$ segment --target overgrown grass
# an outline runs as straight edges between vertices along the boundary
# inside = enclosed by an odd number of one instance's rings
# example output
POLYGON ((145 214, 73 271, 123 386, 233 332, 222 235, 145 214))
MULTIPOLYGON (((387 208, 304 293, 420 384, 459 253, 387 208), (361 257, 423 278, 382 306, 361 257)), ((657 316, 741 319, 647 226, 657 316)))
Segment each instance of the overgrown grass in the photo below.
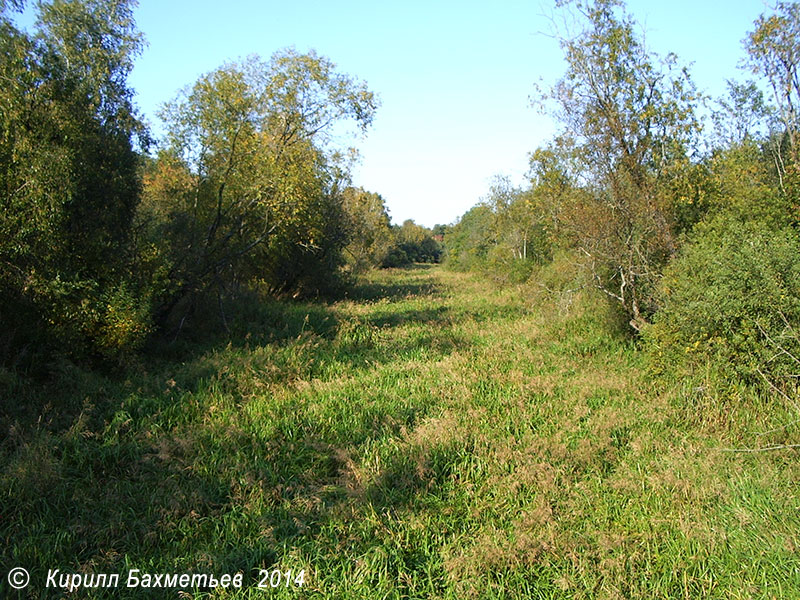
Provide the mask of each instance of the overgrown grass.
MULTIPOLYGON (((117 379, 65 368, 58 387, 36 390, 6 380, 0 484, 1 595, 15 597, 5 580, 7 570, 20 565, 32 571, 28 597, 57 597, 61 592, 43 587, 50 567, 71 573, 122 573, 134 568, 151 573, 199 572, 244 573, 245 589, 192 592, 198 598, 781 598, 800 597, 800 470, 795 452, 731 453, 721 448, 758 445, 760 432, 779 427, 789 416, 762 398, 708 399, 695 389, 650 381, 641 354, 619 328, 603 300, 582 292, 561 303, 528 287, 495 288, 476 277, 433 268, 373 273, 349 298, 330 305, 275 303, 238 319, 227 342, 167 349, 145 369, 117 379), (257 590, 259 569, 306 570, 305 586, 257 590)), ((78 597, 148 597, 142 590, 79 590, 78 597)), ((178 597, 175 591, 156 590, 151 597, 178 597)))

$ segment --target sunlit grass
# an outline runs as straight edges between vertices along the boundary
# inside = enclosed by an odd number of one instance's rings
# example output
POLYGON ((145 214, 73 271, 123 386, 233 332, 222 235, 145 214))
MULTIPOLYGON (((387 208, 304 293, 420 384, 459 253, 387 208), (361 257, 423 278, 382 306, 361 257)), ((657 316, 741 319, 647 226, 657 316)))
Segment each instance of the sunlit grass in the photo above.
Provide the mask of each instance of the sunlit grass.
MULTIPOLYGON (((40 421, 22 410, 3 425, 9 436, 2 445, 1 565, 27 567, 32 573, 31 598, 56 595, 43 587, 48 567, 74 573, 179 572, 244 573, 245 590, 212 592, 210 597, 447 598, 800 598, 798 462, 791 452, 750 454, 723 453, 720 448, 753 442, 750 432, 776 419, 764 403, 740 401, 704 420, 676 383, 651 381, 639 350, 621 331, 603 300, 584 292, 565 304, 524 286, 498 289, 476 277, 431 268, 373 273, 348 299, 331 304, 271 304, 238 320, 231 340, 164 352, 146 371, 112 379, 75 370, 71 385, 49 399, 28 397, 47 418, 40 421), (305 586, 257 590, 259 569, 306 570, 305 586), (58 418, 60 403, 69 407, 69 418, 58 418)), ((143 597, 142 590, 80 590, 88 597, 143 597)), ((156 590, 153 598, 175 593, 156 590)))

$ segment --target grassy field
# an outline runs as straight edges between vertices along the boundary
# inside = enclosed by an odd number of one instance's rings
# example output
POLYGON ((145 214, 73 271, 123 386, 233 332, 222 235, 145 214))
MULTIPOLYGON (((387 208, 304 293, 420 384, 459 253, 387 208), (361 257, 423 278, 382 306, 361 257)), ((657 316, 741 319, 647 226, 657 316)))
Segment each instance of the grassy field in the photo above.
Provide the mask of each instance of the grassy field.
POLYGON ((475 276, 422 268, 374 273, 344 300, 331 304, 269 302, 238 317, 230 339, 165 345, 153 360, 124 376, 106 377, 63 366, 58 385, 31 391, 6 374, 0 484, 0 532, 2 536, 0 596, 15 597, 5 578, 9 568, 26 567, 32 583, 19 597, 180 597, 175 590, 82 589, 73 594, 44 587, 49 568, 80 574, 127 573, 243 573, 242 590, 185 591, 184 596, 226 598, 800 598, 800 469, 796 451, 730 452, 725 449, 761 447, 791 434, 787 414, 774 400, 708 399, 699 391, 652 380, 641 352, 623 335, 603 300, 588 294, 551 296, 532 286, 498 289, 475 276), (280 587, 258 589, 262 569, 280 574, 280 587))

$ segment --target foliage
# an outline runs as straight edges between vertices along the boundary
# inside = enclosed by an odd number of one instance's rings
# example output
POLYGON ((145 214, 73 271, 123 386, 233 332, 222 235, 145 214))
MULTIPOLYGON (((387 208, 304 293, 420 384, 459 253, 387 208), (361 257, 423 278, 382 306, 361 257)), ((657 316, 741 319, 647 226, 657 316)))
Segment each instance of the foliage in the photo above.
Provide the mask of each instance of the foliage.
POLYGON ((392 245, 380 264, 382 268, 401 268, 410 266, 412 262, 404 250, 398 245, 392 245))
POLYGON ((765 221, 743 220, 723 214, 698 229, 667 269, 660 287, 662 308, 646 334, 661 362, 691 373, 711 372, 730 382, 744 381, 759 385, 765 376, 784 387, 790 385, 800 368, 794 356, 800 356, 800 340, 793 329, 800 320, 800 240, 792 228, 765 221))
POLYGON ((697 97, 687 71, 678 67, 676 58, 671 54, 662 60, 649 52, 635 32, 635 23, 614 0, 600 0, 585 5, 578 3, 575 8, 585 23, 583 31, 560 40, 567 64, 567 73, 553 88, 547 97, 555 103, 554 113, 563 123, 566 135, 572 139, 588 180, 587 192, 572 203, 563 223, 585 257, 585 265, 593 275, 598 287, 621 303, 631 318, 631 325, 637 330, 655 309, 652 293, 659 274, 676 247, 671 197, 665 190, 686 171, 685 157, 697 125, 693 112, 697 97))
POLYGON ((41 351, 56 344, 68 347, 68 353, 113 355, 136 345, 148 327, 148 312, 128 274, 132 218, 139 199, 139 157, 135 149, 148 143, 143 128, 136 117, 126 80, 142 42, 131 18, 132 1, 57 0, 37 4, 38 20, 33 36, 15 29, 5 7, 0 23, 3 60, 0 69, 4 83, 0 92, 0 194, 4 208, 0 221, 0 296, 3 305, 2 360, 17 363, 33 345, 41 351), (131 334, 112 334, 123 319, 131 334))
POLYGON ((728 81, 729 98, 721 100, 714 116, 717 146, 706 159, 694 205, 696 225, 675 260, 668 266, 659 290, 660 310, 646 336, 657 364, 680 373, 690 373, 726 390, 742 383, 769 391, 792 389, 797 371, 798 340, 794 329, 800 317, 800 307, 797 303, 800 274, 795 185, 798 86, 797 81, 797 31, 800 13, 797 4, 778 3, 775 14, 759 16, 745 43, 750 70, 765 77, 772 89, 780 121, 773 120, 775 110, 766 104, 754 81, 743 84, 728 81))
POLYGON ((391 268, 408 266, 414 263, 437 263, 441 260, 442 248, 440 244, 433 236, 433 232, 409 219, 400 226, 394 226, 392 230, 394 239, 394 244, 389 250, 382 263, 382 267, 391 268))
POLYGON ((482 270, 497 280, 520 283, 528 279, 535 266, 550 258, 551 248, 551 234, 548 227, 543 188, 537 194, 537 188, 524 190, 513 187, 506 179, 498 178, 483 202, 466 213, 444 236, 447 252, 447 265, 456 270, 482 270))
POLYGON ((702 219, 709 220, 720 214, 736 215, 741 220, 748 220, 769 223, 787 224, 792 218, 793 208, 788 198, 780 191, 770 160, 770 141, 759 142, 747 139, 740 143, 716 149, 705 163, 707 170, 703 196, 694 203, 701 212, 702 219))
POLYGON ((567 136, 558 136, 550 143, 544 147, 539 147, 530 155, 528 176, 531 183, 531 193, 540 224, 550 245, 564 247, 573 244, 567 230, 563 225, 566 220, 563 211, 568 208, 576 196, 582 193, 580 189, 583 173, 583 166, 579 151, 573 139, 567 136))
POLYGON ((495 243, 489 250, 486 257, 486 270, 495 280, 521 283, 527 280, 535 265, 549 259, 550 249, 548 237, 539 212, 534 204, 536 197, 532 191, 523 191, 510 186, 507 181, 500 180, 492 187, 488 200, 492 208, 492 233, 495 243))
POLYGON ((359 273, 378 266, 383 263, 391 249, 394 241, 389 218, 384 199, 378 194, 366 191, 359 188, 347 188, 342 195, 343 208, 348 220, 348 236, 350 241, 345 248, 346 258, 353 272, 359 273))
POLYGON ((684 214, 693 210, 695 225, 675 260, 667 268, 659 288, 660 309, 646 336, 657 364, 680 373, 690 373, 726 390, 744 383, 771 392, 792 390, 797 372, 798 338, 794 331, 800 317, 797 219, 796 152, 798 89, 797 80, 797 33, 800 11, 797 4, 778 3, 775 14, 760 16, 745 43, 751 70, 764 76, 772 88, 780 121, 773 120, 775 110, 766 104, 755 83, 737 84, 729 81, 729 98, 722 100, 715 116, 717 146, 704 161, 692 207, 684 206, 684 214))
POLYGON ((455 270, 464 271, 482 266, 493 242, 492 233, 492 210, 487 204, 481 203, 472 208, 463 215, 456 224, 451 227, 444 238, 447 251, 447 266, 455 270))
POLYGON ((422 226, 418 225, 412 220, 406 220, 396 232, 397 243, 400 248, 406 255, 412 263, 434 263, 439 262, 441 255, 441 249, 438 243, 433 237, 432 231, 422 226))
POLYGON ((766 102, 756 82, 750 81, 739 83, 733 80, 727 80, 728 96, 718 100, 718 109, 713 111, 712 119, 718 144, 722 146, 743 144, 749 140, 761 138, 765 133, 764 129, 772 115, 772 109, 766 102))
POLYGON ((780 121, 781 127, 774 127, 769 142, 769 147, 775 167, 780 190, 796 208, 800 203, 800 138, 800 74, 800 4, 795 2, 777 2, 774 14, 760 16, 754 24, 755 28, 744 42, 748 55, 748 65, 754 73, 760 74, 770 85, 780 121))
POLYGON ((778 109, 789 145, 789 159, 796 170, 798 162, 798 147, 800 131, 800 78, 798 71, 800 64, 800 4, 795 2, 777 2, 774 14, 761 16, 756 20, 754 31, 750 32, 744 44, 748 54, 748 64, 753 72, 762 75, 771 86, 774 100, 778 109))
POLYGON ((160 250, 170 265, 170 279, 176 283, 161 308, 164 315, 183 298, 210 290, 219 295, 255 280, 274 292, 310 293, 325 287, 342 262, 341 252, 348 239, 346 210, 342 207, 342 192, 348 176, 340 154, 328 149, 328 132, 336 122, 352 119, 362 131, 370 124, 377 102, 365 85, 335 71, 335 64, 315 53, 301 54, 289 49, 275 54, 268 63, 254 56, 241 63, 228 64, 200 78, 197 83, 165 108, 162 115, 169 129, 167 144, 146 177, 144 222, 151 223, 151 241, 165 240, 160 250))

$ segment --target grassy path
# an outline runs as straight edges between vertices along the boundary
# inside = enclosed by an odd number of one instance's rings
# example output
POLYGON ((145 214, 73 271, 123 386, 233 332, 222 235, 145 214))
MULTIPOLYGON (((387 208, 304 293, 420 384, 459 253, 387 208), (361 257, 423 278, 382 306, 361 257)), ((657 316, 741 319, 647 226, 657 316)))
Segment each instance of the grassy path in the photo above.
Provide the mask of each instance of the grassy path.
MULTIPOLYGON (((328 306, 272 304, 239 319, 239 329, 226 346, 199 348, 180 362, 168 361, 124 382, 82 374, 65 393, 80 405, 80 418, 68 425, 8 426, 12 434, 2 447, 2 565, 28 565, 34 578, 32 597, 49 597, 42 589, 48 567, 70 572, 182 572, 243 573, 247 588, 235 593, 217 590, 210 597, 297 598, 800 598, 800 475, 795 454, 730 454, 716 449, 732 429, 724 410, 702 419, 650 383, 631 342, 610 333, 615 327, 597 299, 581 297, 560 306, 523 288, 495 289, 476 277, 423 268, 374 274, 351 298, 328 306), (305 571, 305 585, 256 590, 259 568, 305 571)), ((141 591, 95 590, 85 596, 142 597, 141 591)))

